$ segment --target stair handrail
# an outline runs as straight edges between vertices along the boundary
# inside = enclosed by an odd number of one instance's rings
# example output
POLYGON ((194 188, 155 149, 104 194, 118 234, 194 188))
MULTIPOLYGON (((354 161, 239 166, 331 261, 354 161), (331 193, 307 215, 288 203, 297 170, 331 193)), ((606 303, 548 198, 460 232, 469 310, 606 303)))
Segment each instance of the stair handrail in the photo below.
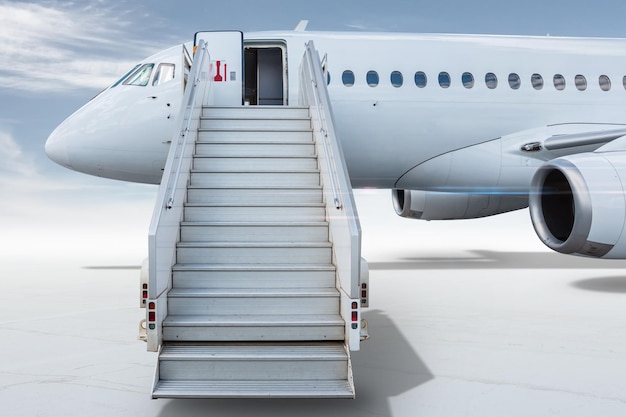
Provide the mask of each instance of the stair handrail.
POLYGON ((337 272, 337 286, 341 295, 341 314, 346 322, 346 340, 351 350, 358 350, 360 341, 360 318, 355 323, 353 318, 355 313, 360 316, 361 229, 351 184, 341 145, 336 135, 330 98, 319 55, 312 40, 306 44, 304 56, 300 69, 300 86, 299 95, 300 103, 309 107, 312 111, 311 117, 318 158, 325 159, 326 164, 320 161, 320 172, 323 184, 331 239, 334 254, 333 259, 337 272), (328 193, 326 186, 330 186, 332 195, 328 193), (357 305, 356 311, 352 306, 357 305))
MULTIPOLYGON (((179 120, 178 138, 179 138, 176 148, 178 155, 182 152, 178 149, 184 149, 187 143, 191 125, 193 118, 191 117, 193 111, 196 107, 196 97, 198 90, 197 86, 201 84, 203 72, 201 70, 204 66, 205 58, 210 62, 210 55, 208 52, 205 40, 200 40, 194 59, 194 63, 199 59, 198 66, 192 66, 190 77, 193 81, 189 93, 189 97, 183 98, 183 103, 189 103, 184 107, 185 114, 179 120), (180 144, 180 138, 182 138, 182 144, 180 144)), ((173 205, 176 193, 180 171, 182 166, 183 158, 179 156, 174 175, 174 182, 166 205, 167 209, 171 209, 173 205)))
POLYGON ((322 142, 324 147, 325 153, 327 156, 326 161, 329 173, 331 177, 331 186, 333 194, 333 200, 336 209, 342 209, 342 204, 338 192, 338 181, 336 172, 333 168, 334 158, 334 154, 329 152, 329 140, 327 122, 326 118, 322 116, 322 109, 324 106, 321 100, 318 86, 318 82, 313 66, 313 52, 314 50, 313 41, 310 41, 307 45, 306 54, 310 55, 306 60, 311 76, 310 82, 312 86, 312 91, 314 98, 315 107, 320 125, 319 130, 323 138, 322 142))
POLYGON ((206 41, 200 40, 194 56, 176 125, 158 192, 150 225, 148 242, 149 244, 148 301, 156 304, 156 324, 152 329, 148 320, 147 337, 148 351, 156 351, 162 340, 160 325, 167 311, 167 297, 163 296, 171 286, 171 270, 176 258, 176 244, 179 239, 180 223, 183 215, 184 197, 177 197, 177 193, 184 193, 190 176, 191 165, 203 103, 210 91, 211 79, 209 75, 212 68, 206 41))

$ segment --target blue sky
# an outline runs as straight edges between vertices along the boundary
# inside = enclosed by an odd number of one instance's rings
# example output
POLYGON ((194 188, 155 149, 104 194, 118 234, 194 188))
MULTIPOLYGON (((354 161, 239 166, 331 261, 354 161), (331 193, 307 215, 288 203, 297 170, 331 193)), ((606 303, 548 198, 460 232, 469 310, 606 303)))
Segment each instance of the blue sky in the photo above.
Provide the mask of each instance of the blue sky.
POLYGON ((623 21, 626 11, 626 3, 621 0, 598 2, 527 0, 522 2, 450 0, 446 2, 411 0, 388 2, 378 0, 297 2, 272 0, 231 2, 141 0, 123 1, 86 0, 78 2, 50 0, 32 2, 0 0, 0 170, 0 192, 5 203, 0 206, 0 227, 7 229, 53 223, 62 228, 75 223, 91 226, 97 217, 104 225, 111 221, 124 223, 123 214, 135 210, 138 216, 147 220, 137 228, 146 228, 156 188, 90 177, 61 168, 48 160, 42 149, 47 136, 57 124, 142 58, 174 44, 191 40, 194 32, 201 30, 236 29, 244 31, 292 29, 300 19, 310 19, 309 30, 485 33, 546 35, 626 37, 626 26, 623 21))

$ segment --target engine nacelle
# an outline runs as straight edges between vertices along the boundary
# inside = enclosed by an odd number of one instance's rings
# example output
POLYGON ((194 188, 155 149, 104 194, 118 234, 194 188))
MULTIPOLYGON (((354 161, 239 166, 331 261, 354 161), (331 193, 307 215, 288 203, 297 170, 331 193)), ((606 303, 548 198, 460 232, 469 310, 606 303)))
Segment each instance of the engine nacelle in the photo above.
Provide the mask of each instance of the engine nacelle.
POLYGON ((425 220, 446 220, 479 218, 524 208, 528 206, 528 200, 526 196, 514 195, 490 194, 456 193, 411 190, 393 189, 392 198, 396 213, 402 217, 425 220))
POLYGON ((599 151, 562 157, 547 163, 538 169, 532 180, 529 202, 532 221, 536 232, 545 245, 557 252, 602 258, 626 259, 626 238, 623 233, 626 220, 626 203, 625 194, 626 172, 626 152, 603 152, 599 151))

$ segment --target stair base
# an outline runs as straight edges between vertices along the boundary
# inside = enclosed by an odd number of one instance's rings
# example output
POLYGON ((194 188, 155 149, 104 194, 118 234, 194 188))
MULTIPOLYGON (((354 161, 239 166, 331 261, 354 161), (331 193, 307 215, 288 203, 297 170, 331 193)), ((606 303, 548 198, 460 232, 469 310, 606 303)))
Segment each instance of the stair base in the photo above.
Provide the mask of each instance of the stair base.
POLYGON ((192 380, 184 381, 171 381, 163 380, 158 382, 151 398, 277 398, 354 398, 354 389, 347 380, 327 381, 308 380, 298 381, 196 381, 192 380))

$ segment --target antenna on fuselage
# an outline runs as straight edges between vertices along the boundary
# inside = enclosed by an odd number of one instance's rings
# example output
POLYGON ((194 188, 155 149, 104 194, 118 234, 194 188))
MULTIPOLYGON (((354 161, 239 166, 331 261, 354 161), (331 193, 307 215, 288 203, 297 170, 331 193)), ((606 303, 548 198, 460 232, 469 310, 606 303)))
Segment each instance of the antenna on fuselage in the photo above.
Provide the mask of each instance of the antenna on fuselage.
POLYGON ((308 20, 300 20, 298 24, 296 26, 294 30, 295 31, 300 32, 304 32, 309 22, 308 20))

